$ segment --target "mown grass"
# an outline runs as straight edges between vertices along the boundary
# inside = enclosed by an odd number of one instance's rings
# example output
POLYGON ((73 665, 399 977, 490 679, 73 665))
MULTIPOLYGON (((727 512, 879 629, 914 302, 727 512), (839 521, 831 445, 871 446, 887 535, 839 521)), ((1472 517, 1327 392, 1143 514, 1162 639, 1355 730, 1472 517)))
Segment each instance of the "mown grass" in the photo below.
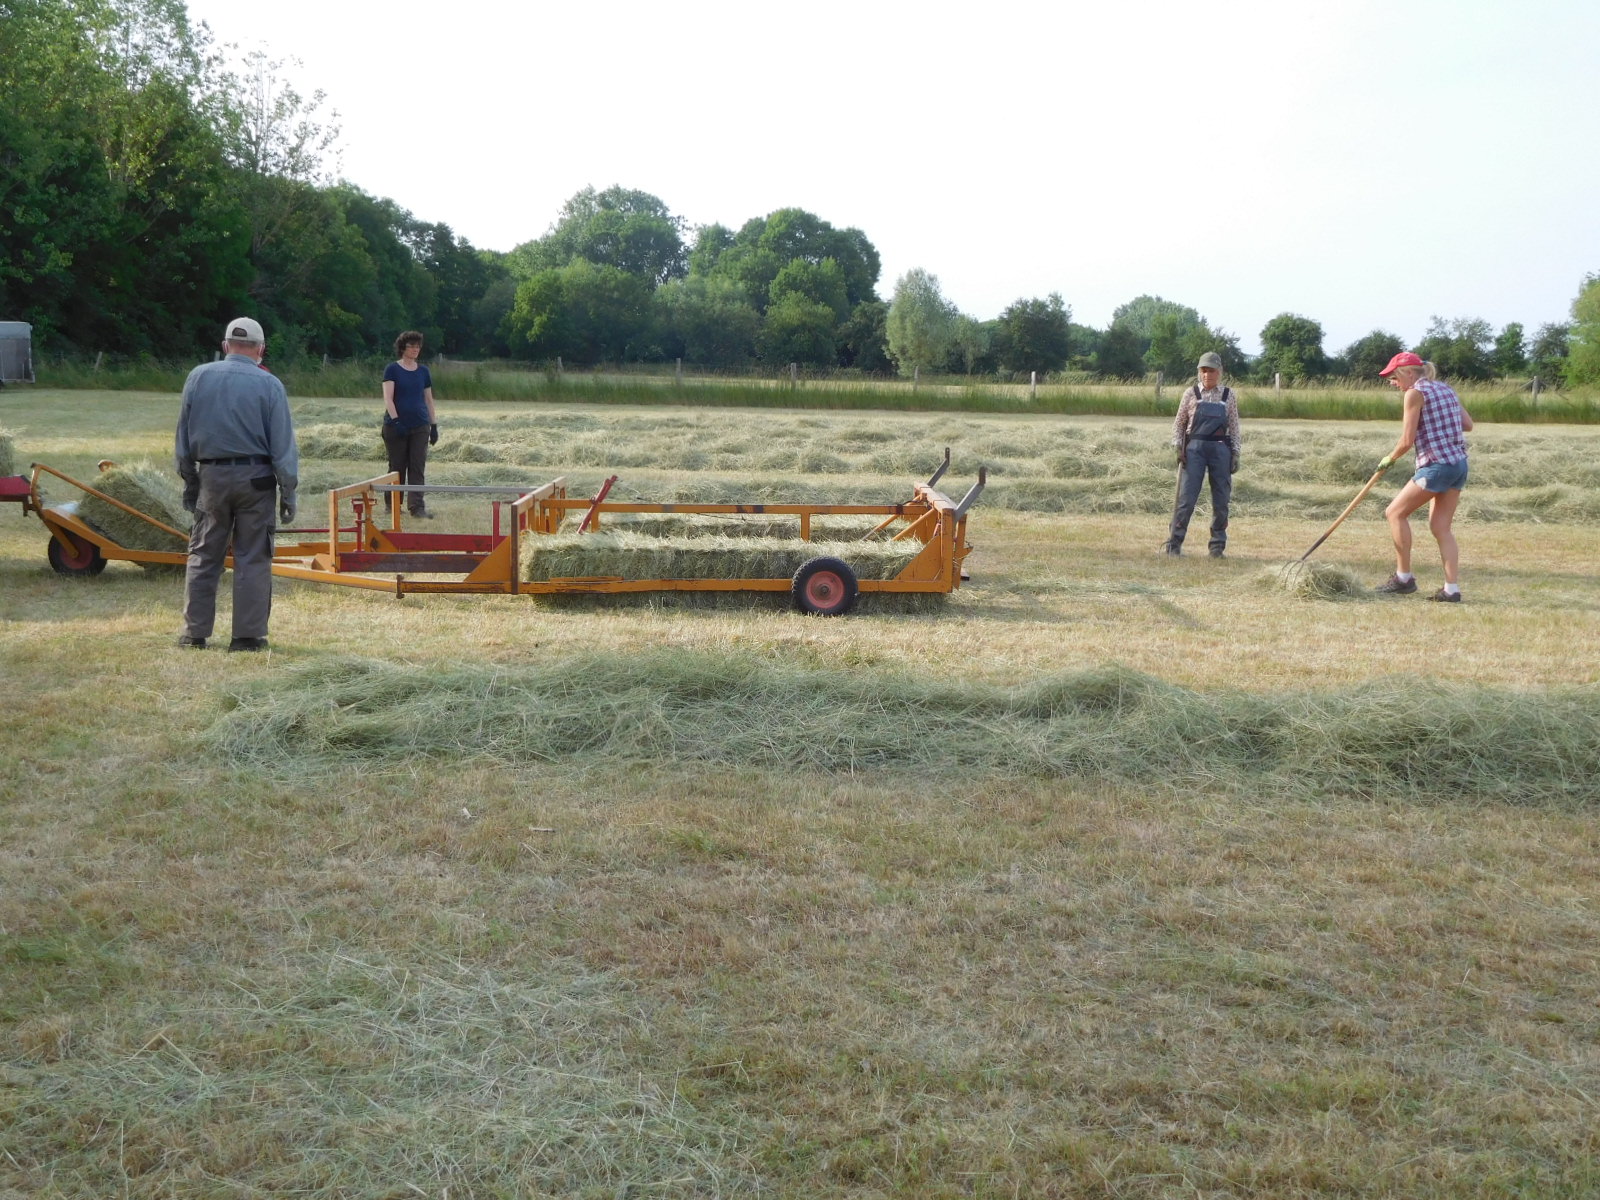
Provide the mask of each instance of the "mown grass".
MULTIPOLYGON (((394 597, 280 584, 268 656, 176 652, 180 584, 115 562, 93 582, 50 574, 38 523, 0 510, 0 670, 8 686, 7 751, 0 761, 0 1196, 127 1196, 1458 1197, 1588 1197, 1600 1189, 1595 721, 1600 605, 1590 510, 1536 494, 1592 490, 1593 430, 1483 428, 1474 438, 1474 485, 1485 508, 1460 520, 1467 605, 1300 597, 1273 582, 1356 490, 1392 429, 1251 423, 1228 560, 1159 557, 1172 478, 1163 421, 762 414, 721 466, 688 457, 738 433, 721 415, 506 406, 446 413, 445 434, 511 456, 437 464, 440 479, 567 472, 587 488, 606 473, 604 442, 647 459, 624 482, 652 495, 760 484, 892 497, 952 444, 954 491, 984 458, 1004 466, 971 517, 972 579, 938 612, 817 620, 769 610, 544 610, 510 597, 394 597), (1054 511, 1004 499, 1026 480, 1082 488, 1054 511), (761 465, 772 450, 843 460, 829 472, 761 465), (908 474, 861 465, 904 442, 908 474)), ((98 458, 165 460, 175 398, 59 393, 0 413, 19 453, 91 477, 98 458)), ((1316 557, 1375 583, 1389 569, 1375 498, 1316 557)), ((371 425, 369 401, 299 404, 300 428, 371 425)), ((377 460, 327 457, 308 466, 344 482, 377 460)), ((452 499, 439 526, 464 527, 478 514, 452 499)))

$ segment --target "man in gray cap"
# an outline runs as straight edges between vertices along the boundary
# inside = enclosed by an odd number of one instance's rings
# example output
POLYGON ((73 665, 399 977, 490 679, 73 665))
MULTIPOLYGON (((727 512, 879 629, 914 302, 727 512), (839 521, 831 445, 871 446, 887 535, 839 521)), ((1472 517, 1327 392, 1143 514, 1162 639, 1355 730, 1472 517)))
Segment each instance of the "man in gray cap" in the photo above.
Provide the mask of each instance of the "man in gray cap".
POLYGON ((176 467, 185 484, 183 506, 194 515, 185 580, 184 631, 177 644, 203 650, 213 630, 219 580, 232 542, 234 574, 231 651, 265 651, 271 606, 275 517, 286 525, 294 517, 298 470, 298 451, 284 385, 273 374, 257 369, 265 341, 261 326, 251 318, 238 318, 227 325, 222 345, 226 358, 196 367, 185 381, 175 441, 176 467))
POLYGON ((1186 390, 1178 406, 1173 435, 1180 471, 1175 508, 1164 550, 1169 555, 1179 555, 1203 480, 1209 474, 1212 512, 1209 552, 1212 557, 1222 558, 1226 545, 1233 472, 1238 470, 1240 443, 1239 418, 1236 393, 1220 384, 1223 362, 1216 352, 1205 352, 1198 360, 1198 382, 1186 390))

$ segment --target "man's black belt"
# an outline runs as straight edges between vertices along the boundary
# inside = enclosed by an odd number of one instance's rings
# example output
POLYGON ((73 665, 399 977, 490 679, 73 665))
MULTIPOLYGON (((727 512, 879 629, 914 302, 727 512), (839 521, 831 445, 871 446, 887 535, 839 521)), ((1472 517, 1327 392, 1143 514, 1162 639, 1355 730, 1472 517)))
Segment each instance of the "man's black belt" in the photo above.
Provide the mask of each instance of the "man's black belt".
POLYGON ((203 465, 270 465, 273 461, 269 456, 255 456, 226 457, 218 458, 203 458, 195 461, 203 465))

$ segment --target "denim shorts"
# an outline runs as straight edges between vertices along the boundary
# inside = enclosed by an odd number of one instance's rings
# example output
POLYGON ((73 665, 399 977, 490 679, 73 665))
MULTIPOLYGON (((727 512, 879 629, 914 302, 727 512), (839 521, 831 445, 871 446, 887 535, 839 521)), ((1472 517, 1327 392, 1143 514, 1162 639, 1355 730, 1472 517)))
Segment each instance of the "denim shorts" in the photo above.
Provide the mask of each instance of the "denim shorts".
POLYGON ((1456 463, 1434 463, 1418 468, 1413 477, 1413 482, 1428 492, 1436 494, 1463 487, 1468 478, 1468 462, 1463 461, 1456 463))

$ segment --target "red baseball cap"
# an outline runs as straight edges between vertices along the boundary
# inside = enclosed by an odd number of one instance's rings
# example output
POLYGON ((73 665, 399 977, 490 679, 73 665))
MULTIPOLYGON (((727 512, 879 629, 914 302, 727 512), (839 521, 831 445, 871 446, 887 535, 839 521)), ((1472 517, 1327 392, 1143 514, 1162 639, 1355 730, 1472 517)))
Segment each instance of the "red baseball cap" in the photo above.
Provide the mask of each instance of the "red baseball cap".
POLYGON ((1379 372, 1380 377, 1388 377, 1401 367, 1411 366, 1415 367, 1424 365, 1422 359, 1414 352, 1403 351, 1394 355, 1384 369, 1379 372))

